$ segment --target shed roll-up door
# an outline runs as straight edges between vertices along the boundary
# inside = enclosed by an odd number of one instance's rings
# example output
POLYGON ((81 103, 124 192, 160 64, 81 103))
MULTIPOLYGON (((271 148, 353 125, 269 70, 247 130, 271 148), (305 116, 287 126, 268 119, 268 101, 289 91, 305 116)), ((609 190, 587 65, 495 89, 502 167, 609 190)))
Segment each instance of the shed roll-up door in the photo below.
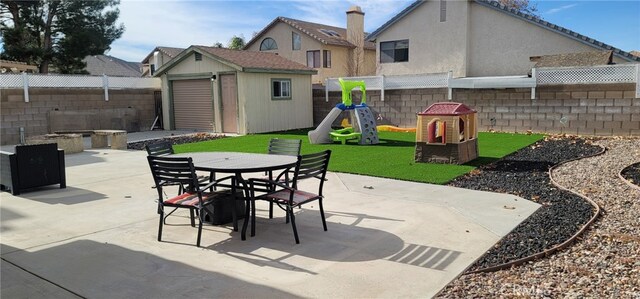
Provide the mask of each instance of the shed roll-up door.
POLYGON ((196 80, 176 80, 172 81, 175 129, 195 129, 208 132, 213 131, 213 106, 212 87, 210 79, 200 79, 196 80))

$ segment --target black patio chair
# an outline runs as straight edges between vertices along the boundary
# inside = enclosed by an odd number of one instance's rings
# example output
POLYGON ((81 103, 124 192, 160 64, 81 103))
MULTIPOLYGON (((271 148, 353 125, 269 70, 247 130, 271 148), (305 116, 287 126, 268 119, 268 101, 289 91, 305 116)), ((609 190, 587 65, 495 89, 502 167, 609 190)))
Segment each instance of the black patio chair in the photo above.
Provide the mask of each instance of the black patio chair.
MULTIPOLYGON (((280 180, 282 174, 273 180, 267 180, 258 178, 248 179, 251 192, 251 201, 260 200, 264 200, 277 205, 286 212, 286 222, 291 222, 296 243, 300 244, 295 221, 295 215, 293 211, 293 207, 299 207, 314 200, 318 200, 320 212, 324 230, 327 231, 327 227, 323 207, 323 196, 322 192, 331 153, 331 149, 322 152, 299 156, 291 181, 288 183, 280 180), (319 180, 317 193, 312 193, 298 189, 298 181, 310 178, 315 178, 319 180), (253 187, 257 182, 269 185, 271 191, 262 195, 256 196, 253 187)), ((251 215, 252 225, 252 230, 251 235, 255 235, 255 203, 251 203, 252 209, 251 215)))
MULTIPOLYGON (((298 139, 291 139, 271 138, 268 147, 268 154, 297 156, 300 155, 301 147, 302 140, 298 139)), ((269 185, 267 184, 263 184, 256 182, 256 187, 255 191, 259 191, 266 192, 271 191, 268 189, 269 185)), ((284 176, 282 176, 279 180, 283 182, 288 182, 290 173, 285 171, 284 176)), ((265 175, 264 179, 273 180, 274 176, 272 171, 267 171, 265 175)), ((273 219, 273 203, 269 203, 269 217, 273 219)))
MULTIPOLYGON (((149 156, 167 156, 171 155, 175 153, 171 143, 168 141, 161 141, 145 145, 145 148, 149 156)), ((212 181, 215 181, 215 173, 211 172, 210 171, 209 176, 203 175, 198 175, 198 180, 200 184, 207 184, 212 181)), ((177 184, 171 184, 174 185, 179 185, 178 194, 183 194, 184 186, 177 184)), ((213 185, 211 191, 215 190, 217 186, 213 185)))
MULTIPOLYGON (((170 157, 148 156, 147 158, 158 193, 158 213, 160 214, 158 234, 158 241, 162 240, 162 230, 168 216, 178 209, 183 208, 189 209, 191 216, 191 226, 195 226, 194 219, 194 213, 198 220, 198 227, 197 246, 200 246, 202 227, 205 215, 205 210, 213 216, 214 211, 213 207, 214 199, 220 196, 226 196, 227 192, 204 192, 208 189, 211 190, 211 186, 227 179, 231 179, 231 185, 235 184, 233 176, 231 176, 215 181, 201 187, 191 158, 183 157, 170 157), (162 188, 171 184, 176 184, 189 187, 183 193, 171 198, 165 199, 162 188), (165 207, 172 207, 175 209, 165 216, 164 210, 165 207)), ((237 225, 237 217, 234 217, 235 225, 237 225)))

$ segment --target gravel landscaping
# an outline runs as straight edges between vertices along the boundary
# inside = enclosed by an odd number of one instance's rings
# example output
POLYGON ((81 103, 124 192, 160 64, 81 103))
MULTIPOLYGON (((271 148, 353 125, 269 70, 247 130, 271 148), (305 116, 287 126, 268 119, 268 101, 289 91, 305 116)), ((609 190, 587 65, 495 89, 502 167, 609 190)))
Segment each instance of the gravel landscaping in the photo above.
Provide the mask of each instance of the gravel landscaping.
POLYGON ((463 188, 513 194, 538 203, 542 205, 538 210, 492 248, 471 267, 471 271, 495 266, 529 256, 541 252, 565 241, 575 234, 594 214, 594 207, 582 198, 569 192, 557 188, 551 184, 548 172, 549 168, 563 161, 592 155, 602 151, 601 147, 590 144, 590 140, 575 139, 548 138, 533 145, 523 149, 496 162, 480 168, 465 176, 456 179, 449 184, 463 188))
POLYGON ((621 171, 621 176, 625 179, 631 183, 640 187, 640 163, 637 163, 630 165, 621 171))
POLYGON ((162 141, 169 141, 173 145, 197 142, 217 139, 221 138, 225 138, 225 136, 220 134, 204 133, 194 133, 192 134, 188 134, 154 139, 150 139, 136 142, 131 142, 127 144, 127 149, 140 150, 145 150, 145 145, 155 143, 162 141))
MULTIPOLYGON (((464 275, 452 282, 438 295, 442 298, 466 298, 470 297, 491 298, 505 297, 566 298, 640 298, 640 192, 627 184, 618 177, 618 173, 627 166, 640 161, 640 139, 610 138, 590 141, 595 145, 605 146, 608 150, 605 154, 567 163, 554 170, 554 179, 562 186, 584 195, 595 201, 603 210, 602 216, 571 246, 547 257, 502 271, 464 275)), ((572 215, 573 211, 567 210, 572 215)))

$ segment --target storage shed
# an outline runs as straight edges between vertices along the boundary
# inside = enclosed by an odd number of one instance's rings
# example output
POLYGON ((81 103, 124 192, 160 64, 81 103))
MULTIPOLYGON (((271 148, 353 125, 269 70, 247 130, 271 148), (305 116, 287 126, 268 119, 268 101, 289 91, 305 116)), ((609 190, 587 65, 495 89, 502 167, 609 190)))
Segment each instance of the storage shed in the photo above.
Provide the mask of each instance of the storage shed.
POLYGON ((461 164, 472 160, 478 157, 477 132, 477 122, 476 111, 461 103, 449 102, 441 102, 433 104, 422 112, 418 114, 417 121, 415 162, 427 162, 461 164))
POLYGON ((175 129, 191 129, 208 132, 248 134, 313 127, 313 113, 311 77, 317 71, 300 64, 271 53, 248 51, 243 51, 201 46, 190 46, 159 69, 153 75, 162 79, 163 119, 166 128, 175 129))

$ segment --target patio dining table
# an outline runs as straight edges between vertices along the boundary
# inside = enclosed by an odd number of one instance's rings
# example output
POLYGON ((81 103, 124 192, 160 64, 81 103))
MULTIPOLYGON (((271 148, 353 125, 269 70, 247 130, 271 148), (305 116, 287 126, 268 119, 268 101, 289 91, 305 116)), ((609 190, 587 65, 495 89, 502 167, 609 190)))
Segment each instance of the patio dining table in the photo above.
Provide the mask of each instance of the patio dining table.
MULTIPOLYGON (((285 171, 295 166, 297 162, 297 156, 265 154, 230 152, 195 152, 191 153, 172 154, 173 157, 191 157, 196 170, 219 173, 226 173, 234 175, 237 183, 232 188, 232 194, 236 194, 236 187, 243 189, 245 194, 246 204, 244 221, 241 236, 242 241, 246 239, 246 230, 248 225, 249 217, 252 221, 252 237, 254 234, 255 222, 255 218, 249 216, 251 206, 253 201, 250 200, 250 191, 247 183, 242 174, 270 171, 276 171, 280 170, 285 171)), ((237 222, 237 216, 234 207, 233 212, 233 218, 234 230, 238 231, 237 222)))

